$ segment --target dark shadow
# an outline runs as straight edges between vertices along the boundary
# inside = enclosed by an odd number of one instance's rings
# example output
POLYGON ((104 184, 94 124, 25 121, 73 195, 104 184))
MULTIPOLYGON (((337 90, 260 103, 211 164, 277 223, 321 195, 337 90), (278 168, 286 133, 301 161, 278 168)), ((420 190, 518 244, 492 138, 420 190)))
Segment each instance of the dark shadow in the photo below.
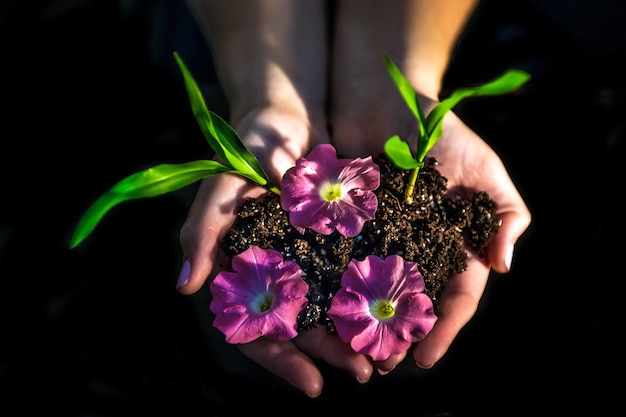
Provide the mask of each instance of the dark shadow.
MULTIPOLYGON (((369 409, 373 398, 384 398, 384 406, 408 400, 412 415, 430 416, 509 415, 516 412, 543 413, 587 410, 597 416, 620 406, 613 382, 618 380, 620 303, 617 299, 623 231, 620 208, 612 199, 620 193, 625 129, 624 43, 601 41, 604 33, 618 40, 626 28, 596 28, 595 13, 565 7, 556 15, 535 1, 486 1, 466 32, 446 79, 446 89, 484 81, 508 66, 529 70, 534 80, 520 92, 506 96, 478 98, 461 103, 455 111, 499 152, 534 215, 533 224, 518 244, 512 272, 505 276, 493 275, 476 316, 460 335, 445 358, 430 372, 416 369, 409 358, 393 373, 362 386, 341 372, 320 364, 328 380, 322 397, 311 401, 245 358, 233 347, 220 344, 220 335, 211 326, 206 290, 187 298, 173 290, 181 261, 177 235, 195 191, 193 186, 170 195, 128 203, 112 211, 85 244, 70 252, 67 246, 72 229, 87 206, 120 178, 157 163, 186 161, 210 156, 210 150, 191 116, 183 83, 171 54, 178 49, 220 115, 225 107, 206 46, 180 2, 46 1, 8 1, 0 7, 0 50, 4 51, 0 75, 3 135, 0 143, 2 194, 0 209, 0 311, 2 335, 0 366, 1 409, 11 415, 118 416, 158 413, 181 416, 229 415, 264 410, 273 413, 284 403, 289 412, 327 412, 340 403, 357 412, 369 409), (594 37, 572 33, 567 13, 594 37)), ((617 1, 593 2, 624 17, 624 3, 617 1)))

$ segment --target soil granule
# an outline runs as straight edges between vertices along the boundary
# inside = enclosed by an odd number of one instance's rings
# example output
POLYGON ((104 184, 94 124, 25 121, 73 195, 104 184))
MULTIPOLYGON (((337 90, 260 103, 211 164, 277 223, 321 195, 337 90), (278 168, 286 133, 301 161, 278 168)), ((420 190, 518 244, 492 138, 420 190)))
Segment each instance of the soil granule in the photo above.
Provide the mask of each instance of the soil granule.
POLYGON ((399 169, 383 155, 373 159, 380 166, 381 184, 375 192, 378 199, 376 218, 366 222, 360 234, 352 238, 344 237, 336 231, 327 236, 307 229, 303 235, 289 224, 288 213, 281 208, 279 196, 271 192, 259 199, 246 199, 239 208, 236 221, 221 243, 221 248, 230 258, 253 245, 279 251, 285 260, 295 261, 303 270, 305 280, 309 285, 308 304, 298 316, 298 330, 310 329, 319 323, 327 326, 331 334, 336 330, 327 314, 333 296, 340 287, 340 280, 351 259, 361 260, 372 254, 384 257, 395 254, 418 264, 426 285, 425 293, 433 300, 436 314, 440 295, 446 286, 449 275, 463 272, 467 266, 467 248, 482 257, 482 250, 498 230, 501 222, 496 215, 497 204, 484 192, 476 192, 471 200, 447 194, 447 179, 436 170, 437 160, 429 158, 419 172, 412 204, 403 203, 405 184, 411 172, 399 169))

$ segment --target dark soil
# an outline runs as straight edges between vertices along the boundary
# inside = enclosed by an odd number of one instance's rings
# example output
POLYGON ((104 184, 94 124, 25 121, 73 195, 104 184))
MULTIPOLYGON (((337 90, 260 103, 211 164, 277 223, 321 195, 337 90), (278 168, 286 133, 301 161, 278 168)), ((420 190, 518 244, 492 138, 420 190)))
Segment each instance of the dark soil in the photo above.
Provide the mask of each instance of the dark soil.
POLYGON ((374 160, 380 166, 381 184, 376 191, 378 206, 375 219, 366 222, 362 232, 354 238, 347 238, 336 231, 329 235, 323 235, 307 229, 302 235, 289 224, 288 213, 281 208, 279 195, 271 193, 260 199, 248 199, 239 208, 237 221, 220 244, 223 251, 231 257, 254 245, 267 249, 273 248, 283 254, 284 259, 294 261, 300 265, 310 288, 307 296, 309 303, 299 316, 299 329, 308 329, 319 323, 328 325, 331 332, 335 330, 327 313, 333 296, 339 288, 341 276, 351 259, 361 260, 372 254, 385 257, 394 253, 416 263, 426 282, 426 293, 432 298, 437 312, 437 301, 451 274, 463 272, 467 265, 467 249, 479 254, 499 228, 500 222, 495 213, 498 205, 484 192, 476 192, 471 200, 447 195, 447 179, 436 170, 437 161, 432 158, 427 161, 427 165, 420 170, 412 204, 404 204, 403 196, 409 172, 398 169, 382 155, 374 160))

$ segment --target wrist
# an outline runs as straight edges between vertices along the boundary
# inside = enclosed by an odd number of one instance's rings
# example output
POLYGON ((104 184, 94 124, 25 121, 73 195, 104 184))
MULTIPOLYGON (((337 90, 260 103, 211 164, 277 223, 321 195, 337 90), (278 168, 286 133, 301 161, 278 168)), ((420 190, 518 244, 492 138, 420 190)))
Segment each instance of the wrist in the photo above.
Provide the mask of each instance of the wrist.
POLYGON ((240 136, 243 143, 257 158, 273 184, 278 185, 285 171, 295 164, 295 160, 306 155, 316 144, 328 142, 325 118, 320 111, 302 113, 300 106, 295 106, 281 101, 281 105, 272 104, 249 108, 244 112, 231 119, 231 124, 240 136))
POLYGON ((318 92, 323 89, 303 84, 297 85, 282 74, 276 74, 276 76, 270 77, 262 84, 255 82, 247 84, 242 83, 225 92, 229 107, 231 121, 235 123, 250 114, 258 113, 268 109, 277 115, 284 115, 294 119, 305 120, 312 124, 323 123, 324 115, 325 96, 318 92))

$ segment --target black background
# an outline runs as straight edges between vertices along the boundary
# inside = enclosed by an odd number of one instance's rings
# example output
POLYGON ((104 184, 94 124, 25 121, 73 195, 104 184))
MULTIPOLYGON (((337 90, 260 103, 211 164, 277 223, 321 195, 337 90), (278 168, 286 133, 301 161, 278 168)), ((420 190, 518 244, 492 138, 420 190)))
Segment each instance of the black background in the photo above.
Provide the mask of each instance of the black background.
POLYGON ((622 1, 534 1, 484 2, 467 29, 446 79, 447 89, 483 81, 509 67, 525 69, 534 76, 531 84, 508 96, 464 100, 455 111, 499 152, 534 215, 532 225, 518 243, 511 274, 492 276, 476 316, 463 330, 444 359, 428 372, 418 370, 408 361, 392 373, 361 386, 342 373, 321 365, 328 378, 321 398, 310 400, 276 380, 218 340, 211 326, 204 294, 186 298, 173 290, 181 261, 177 234, 195 192, 194 186, 163 197, 130 202, 113 210, 84 244, 71 252, 67 245, 72 229, 87 206, 120 178, 157 163, 208 158, 208 147, 191 116, 182 81, 171 54, 178 49, 203 88, 211 109, 222 115, 225 108, 213 75, 209 53, 181 1, 69 1, 0 2, 0 88, 2 137, 0 141, 0 399, 1 415, 119 416, 158 413, 180 416, 214 416, 245 412, 281 414, 319 413, 341 404, 356 412, 380 401, 387 414, 408 410, 409 415, 438 416, 558 414, 584 410, 595 415, 623 408, 619 395, 623 351, 621 283, 623 279, 624 217, 622 205, 625 113, 626 8, 622 1))

